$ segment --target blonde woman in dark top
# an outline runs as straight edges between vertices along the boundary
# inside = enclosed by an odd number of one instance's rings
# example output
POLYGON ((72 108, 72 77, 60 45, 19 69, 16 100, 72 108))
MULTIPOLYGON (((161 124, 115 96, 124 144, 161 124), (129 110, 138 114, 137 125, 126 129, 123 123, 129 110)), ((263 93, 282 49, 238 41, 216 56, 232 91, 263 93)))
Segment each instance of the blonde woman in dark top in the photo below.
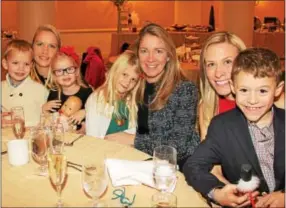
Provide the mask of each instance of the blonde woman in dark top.
POLYGON ((50 70, 51 62, 53 58, 58 51, 61 46, 61 41, 60 36, 55 27, 47 24, 48 25, 42 25, 38 27, 35 33, 32 41, 32 45, 34 54, 34 59, 33 57, 34 63, 30 75, 32 79, 44 85, 49 89, 50 89, 49 82, 50 84, 49 80, 51 77, 51 72, 50 70))

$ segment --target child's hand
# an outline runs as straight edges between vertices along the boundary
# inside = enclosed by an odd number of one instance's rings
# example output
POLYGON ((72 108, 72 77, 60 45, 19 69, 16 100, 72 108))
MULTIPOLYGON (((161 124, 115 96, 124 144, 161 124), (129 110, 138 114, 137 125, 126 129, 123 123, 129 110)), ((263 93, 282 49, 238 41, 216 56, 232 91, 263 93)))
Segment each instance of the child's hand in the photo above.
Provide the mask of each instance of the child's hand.
POLYGON ((249 198, 247 193, 240 196, 239 195, 239 191, 237 190, 237 186, 233 184, 228 184, 223 187, 223 188, 214 190, 214 200, 220 204, 220 205, 225 206, 236 207, 240 207, 245 206, 250 204, 249 198))
POLYGON ((86 133, 86 129, 85 122, 82 122, 81 124, 81 128, 80 129, 75 131, 77 134, 85 134, 86 133))
POLYGON ((82 109, 78 111, 77 112, 70 116, 68 120, 69 124, 78 124, 76 125, 80 124, 85 117, 85 111, 86 110, 82 109))
POLYGON ((42 106, 42 109, 43 113, 55 112, 58 111, 54 109, 59 109, 61 106, 61 100, 52 100, 50 101, 49 101, 42 106))
POLYGON ((4 126, 8 126, 12 124, 12 121, 10 115, 11 117, 11 112, 2 112, 1 115, 1 125, 4 126), (6 117, 10 116, 9 117, 9 118, 6 117))
POLYGON ((261 197, 259 197, 257 204, 256 202, 256 207, 284 207, 285 205, 285 193, 284 193, 280 191, 276 191, 269 194, 267 194, 261 197))

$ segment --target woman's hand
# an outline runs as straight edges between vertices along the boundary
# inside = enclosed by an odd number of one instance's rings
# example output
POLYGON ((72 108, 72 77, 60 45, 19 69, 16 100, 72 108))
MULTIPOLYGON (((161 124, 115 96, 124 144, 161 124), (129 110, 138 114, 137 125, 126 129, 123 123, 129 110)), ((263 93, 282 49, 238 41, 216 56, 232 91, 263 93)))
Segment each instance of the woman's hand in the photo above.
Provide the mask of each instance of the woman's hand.
POLYGON ((123 132, 117 132, 119 133, 110 134, 105 136, 104 139, 107 140, 111 141, 115 141, 119 143, 131 146, 134 146, 134 142, 135 136, 134 134, 130 134, 123 132))
POLYGON ((75 124, 79 125, 85 117, 85 111, 86 110, 82 109, 78 111, 69 117, 68 120, 69 124, 75 124))
POLYGON ((42 112, 45 113, 54 112, 58 111, 55 109, 59 109, 61 106, 61 100, 52 100, 50 101, 49 101, 42 106, 42 112))
POLYGON ((285 205, 285 193, 284 193, 280 191, 276 191, 271 193, 261 196, 263 197, 259 197, 257 204, 256 202, 256 207, 284 207, 285 205))

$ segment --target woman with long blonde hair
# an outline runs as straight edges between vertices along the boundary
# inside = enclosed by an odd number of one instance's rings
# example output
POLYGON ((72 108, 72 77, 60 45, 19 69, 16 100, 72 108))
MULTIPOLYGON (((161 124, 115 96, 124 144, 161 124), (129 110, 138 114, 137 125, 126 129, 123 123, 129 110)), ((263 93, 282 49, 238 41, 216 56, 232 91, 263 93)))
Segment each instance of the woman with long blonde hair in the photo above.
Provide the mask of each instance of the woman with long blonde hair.
MULTIPOLYGON (((204 140, 207 133, 208 127, 212 118, 216 115, 235 108, 235 101, 230 86, 231 74, 233 62, 240 51, 246 49, 244 42, 237 36, 228 32, 218 32, 211 35, 206 41, 203 46, 200 57, 200 87, 201 99, 199 103, 199 125, 201 140, 204 140)), ((220 166, 215 166, 211 172, 223 182, 228 183, 228 181, 224 178, 220 166)))
POLYGON ((206 41, 203 46, 200 57, 200 87, 201 99, 199 105, 199 123, 201 139, 203 140, 206 135, 208 127, 212 118, 217 114, 222 113, 235 107, 235 103, 233 95, 232 95, 229 83, 232 69, 232 65, 234 60, 240 51, 246 49, 244 42, 237 36, 229 32, 217 32, 210 36, 206 41))
POLYGON ((51 62, 53 58, 60 48, 61 46, 61 41, 60 36, 58 32, 54 26, 46 24, 47 25, 42 25, 38 27, 35 33, 32 41, 32 45, 34 54, 34 59, 33 57, 34 62, 30 75, 32 79, 44 85, 49 89, 50 88, 49 83, 50 83, 49 79, 51 78, 51 72, 50 70, 51 62))
POLYGON ((138 60, 135 53, 127 50, 119 56, 112 66, 108 73, 106 81, 101 87, 97 88, 89 98, 86 104, 86 134, 98 138, 119 142, 123 144, 130 145, 134 144, 132 138, 135 133, 137 124, 137 112, 138 108, 136 102, 136 98, 138 90, 142 82, 140 76, 140 72, 138 64, 138 60))

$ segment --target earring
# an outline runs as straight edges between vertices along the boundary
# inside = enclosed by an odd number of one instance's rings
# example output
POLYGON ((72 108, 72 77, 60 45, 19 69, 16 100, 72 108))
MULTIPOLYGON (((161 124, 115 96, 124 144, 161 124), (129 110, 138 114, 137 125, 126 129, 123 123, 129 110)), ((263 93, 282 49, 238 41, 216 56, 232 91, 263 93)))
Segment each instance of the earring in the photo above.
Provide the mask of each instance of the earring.
POLYGON ((169 56, 168 58, 167 56, 167 62, 170 60, 169 56))

